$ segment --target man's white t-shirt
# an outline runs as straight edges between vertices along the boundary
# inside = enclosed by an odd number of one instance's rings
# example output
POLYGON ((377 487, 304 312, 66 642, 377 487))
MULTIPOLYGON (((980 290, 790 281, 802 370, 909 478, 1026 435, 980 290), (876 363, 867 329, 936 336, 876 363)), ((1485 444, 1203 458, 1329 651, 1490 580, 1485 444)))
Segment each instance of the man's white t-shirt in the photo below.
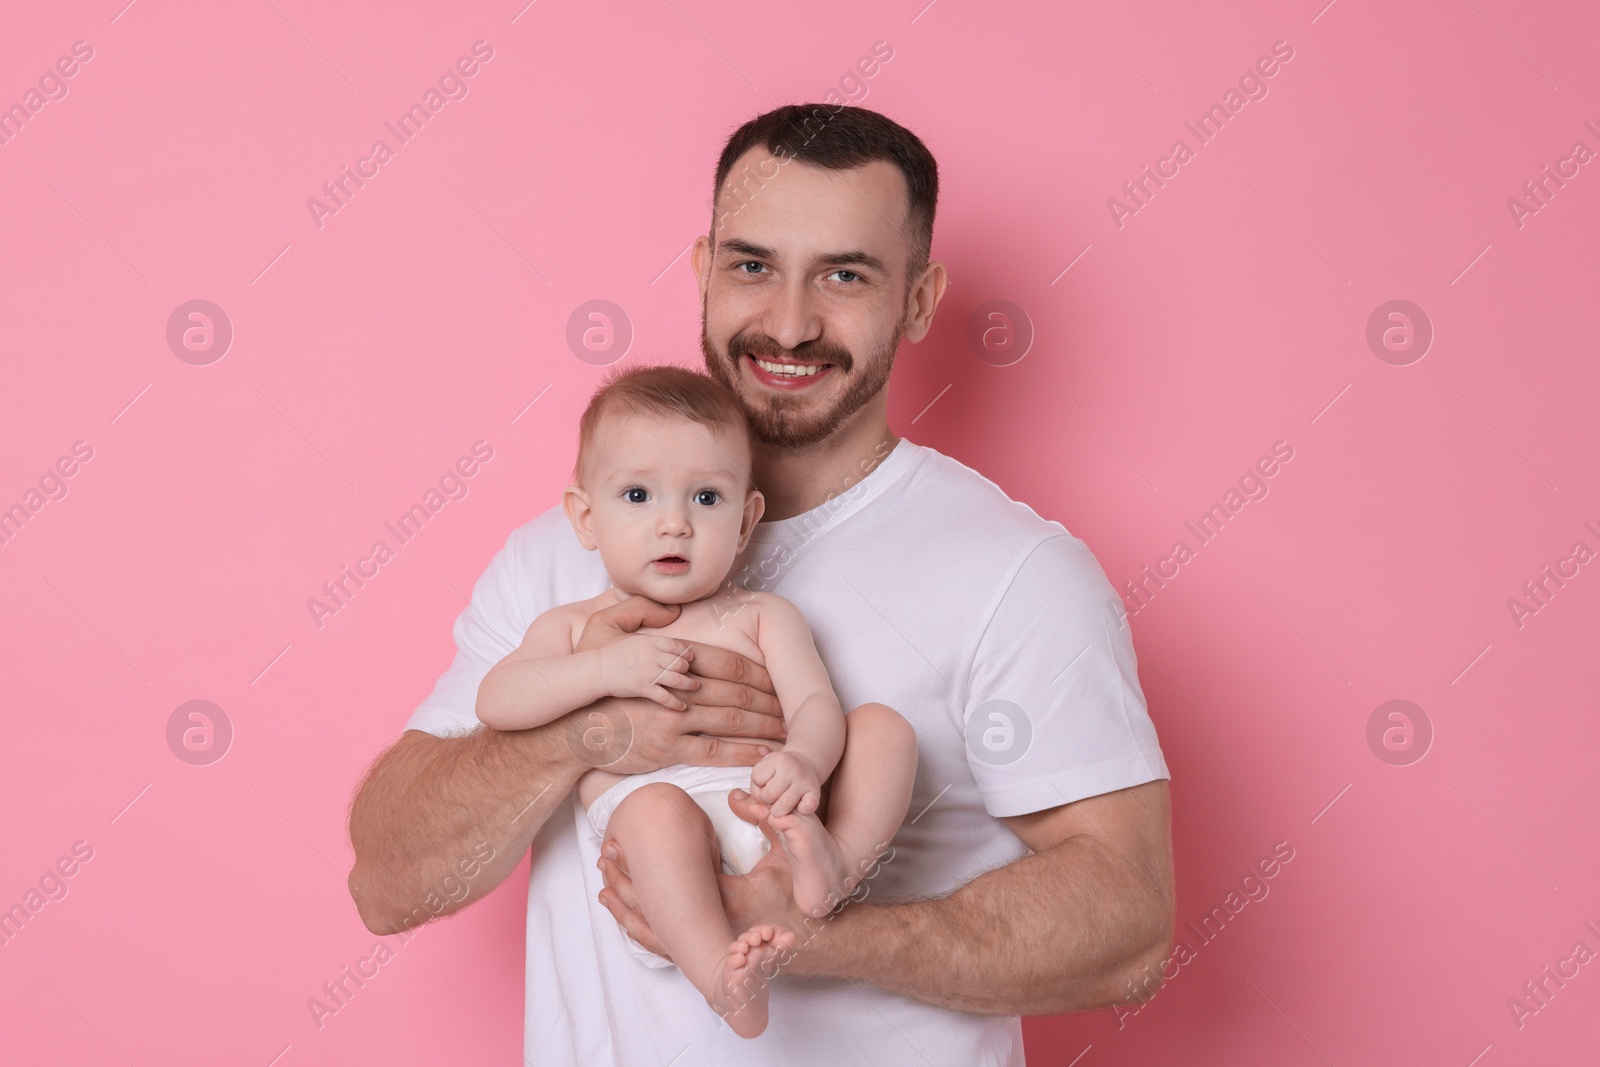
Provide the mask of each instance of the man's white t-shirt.
MULTIPOLYGON (((782 595, 802 609, 844 709, 874 700, 892 706, 915 726, 920 758, 909 815, 867 891, 872 902, 945 895, 982 873, 1023 856, 1029 850, 997 817, 1030 813, 1169 776, 1137 678, 1130 634, 1114 591, 1088 548, 1058 523, 1045 520, 976 472, 935 450, 902 440, 871 474, 809 513, 758 526, 730 576, 739 584, 782 595)), ((895 1064, 1019 1067, 1024 1063, 1020 1019, 944 1010, 861 982, 779 976, 771 986, 769 1027, 753 1041, 732 1034, 677 968, 650 970, 626 951, 623 931, 596 898, 604 883, 596 866, 600 844, 575 796, 549 819, 533 842, 526 929, 525 1054, 528 1063, 664 1067, 895 1064)), ((519 645, 533 619, 554 606, 595 596, 611 585, 597 554, 583 550, 558 506, 513 531, 475 586, 471 605, 454 623, 457 656, 406 726, 442 736, 474 728, 477 688, 490 667, 519 645)))

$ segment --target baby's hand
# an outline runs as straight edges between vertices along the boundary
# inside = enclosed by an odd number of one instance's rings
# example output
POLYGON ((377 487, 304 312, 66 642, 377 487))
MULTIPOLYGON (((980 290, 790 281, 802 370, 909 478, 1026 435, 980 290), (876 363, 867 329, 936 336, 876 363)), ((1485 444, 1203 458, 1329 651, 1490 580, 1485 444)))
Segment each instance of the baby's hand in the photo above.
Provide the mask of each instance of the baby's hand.
POLYGON ((699 688, 699 681, 686 673, 694 651, 684 643, 664 636, 635 634, 617 640, 599 649, 603 682, 609 695, 617 697, 642 697, 652 699, 670 709, 686 710, 688 704, 669 691, 668 687, 686 690, 699 688))
POLYGON ((816 769, 806 757, 786 750, 779 750, 764 757, 751 769, 752 795, 757 801, 770 807, 770 816, 782 816, 790 813, 813 814, 819 806, 821 782, 816 769))

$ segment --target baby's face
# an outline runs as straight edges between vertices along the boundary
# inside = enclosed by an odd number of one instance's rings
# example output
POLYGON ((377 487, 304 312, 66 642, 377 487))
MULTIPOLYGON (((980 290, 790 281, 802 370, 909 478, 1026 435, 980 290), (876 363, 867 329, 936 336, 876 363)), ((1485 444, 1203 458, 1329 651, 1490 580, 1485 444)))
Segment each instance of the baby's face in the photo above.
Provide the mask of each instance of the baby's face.
POLYGON ((568 514, 584 547, 598 550, 615 587, 627 594, 641 594, 662 603, 683 604, 712 595, 720 588, 759 517, 763 501, 749 480, 750 456, 748 440, 739 432, 713 429, 686 419, 620 412, 606 416, 597 429, 581 493, 568 492, 568 514))

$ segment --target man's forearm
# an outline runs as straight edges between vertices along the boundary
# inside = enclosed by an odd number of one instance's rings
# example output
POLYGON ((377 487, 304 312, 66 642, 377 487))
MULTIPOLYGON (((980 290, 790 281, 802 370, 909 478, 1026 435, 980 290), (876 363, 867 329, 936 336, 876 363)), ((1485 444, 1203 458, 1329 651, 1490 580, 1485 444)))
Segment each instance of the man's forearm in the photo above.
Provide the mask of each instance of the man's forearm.
POLYGON ((531 730, 506 733, 482 727, 463 737, 442 738, 410 730, 374 764, 352 802, 348 829, 357 859, 349 877, 350 889, 364 924, 375 933, 391 933, 458 910, 491 891, 512 871, 547 818, 565 800, 578 778, 589 768, 567 745, 560 722, 531 730))
POLYGON ((980 1014, 1039 1015, 1098 1009, 1135 999, 1129 980, 1138 975, 1140 995, 1148 997, 1158 983, 1141 972, 1166 956, 1171 940, 1171 905, 1144 876, 1094 838, 1081 836, 981 875, 946 898, 884 905, 867 898, 801 932, 800 952, 783 973, 859 980, 942 1007, 980 1014))

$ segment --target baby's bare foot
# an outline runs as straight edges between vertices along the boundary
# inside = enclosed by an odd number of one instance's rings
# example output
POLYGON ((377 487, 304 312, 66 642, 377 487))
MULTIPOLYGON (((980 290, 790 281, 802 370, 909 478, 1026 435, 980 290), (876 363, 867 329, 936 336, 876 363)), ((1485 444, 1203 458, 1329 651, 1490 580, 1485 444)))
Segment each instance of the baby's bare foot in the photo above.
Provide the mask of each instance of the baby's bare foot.
POLYGON ((714 994, 709 1004, 740 1037, 753 1038, 764 1032, 768 1022, 768 983, 775 968, 766 966, 766 961, 793 948, 797 940, 794 932, 760 924, 747 930, 731 944, 729 951, 713 980, 714 994))
POLYGON ((847 883, 849 865, 836 841, 816 816, 792 812, 788 815, 770 818, 770 824, 779 834, 779 839, 788 857, 792 873, 794 897, 797 905, 805 914, 819 918, 828 914, 853 887, 847 883))

